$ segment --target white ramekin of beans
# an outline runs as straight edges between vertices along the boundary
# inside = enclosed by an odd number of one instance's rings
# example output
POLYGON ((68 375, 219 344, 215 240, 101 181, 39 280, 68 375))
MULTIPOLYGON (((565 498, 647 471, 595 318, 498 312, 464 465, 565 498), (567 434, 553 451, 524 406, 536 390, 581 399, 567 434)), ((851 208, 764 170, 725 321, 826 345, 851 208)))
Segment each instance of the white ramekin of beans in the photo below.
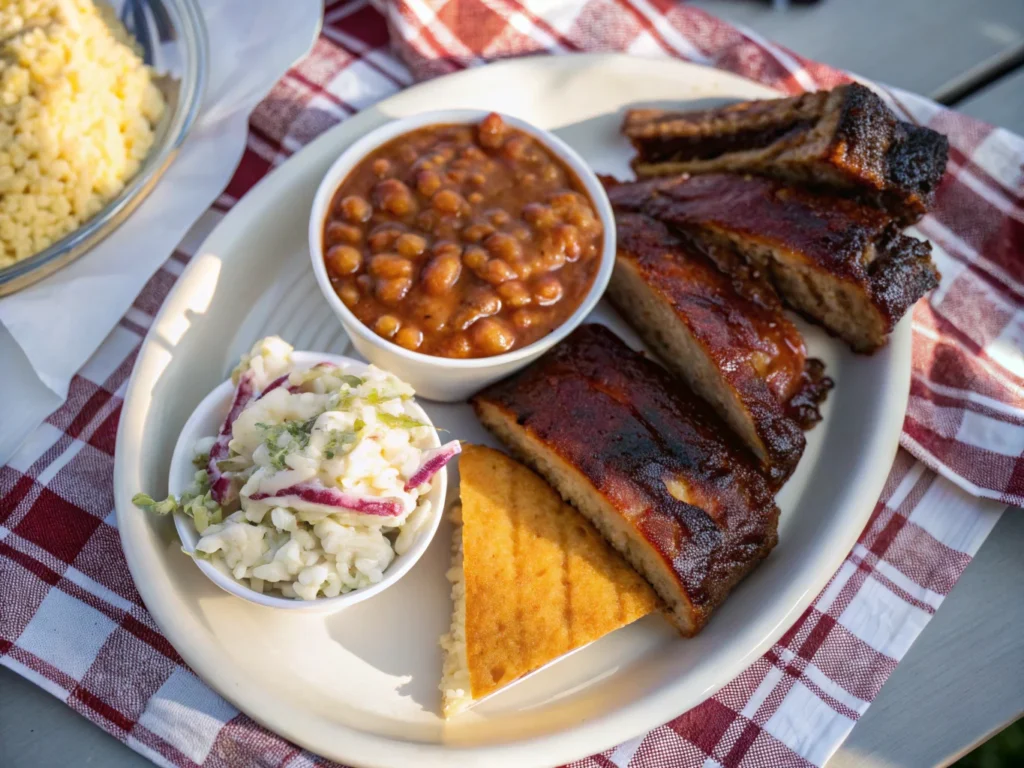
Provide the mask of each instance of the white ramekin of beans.
POLYGON ((345 150, 326 173, 314 200, 309 227, 310 254, 318 284, 362 356, 412 384, 422 397, 456 402, 533 361, 575 328, 591 312, 608 285, 614 264, 615 232, 612 211, 602 185, 579 155, 556 136, 515 118, 477 110, 445 110, 398 119, 371 132, 345 150))

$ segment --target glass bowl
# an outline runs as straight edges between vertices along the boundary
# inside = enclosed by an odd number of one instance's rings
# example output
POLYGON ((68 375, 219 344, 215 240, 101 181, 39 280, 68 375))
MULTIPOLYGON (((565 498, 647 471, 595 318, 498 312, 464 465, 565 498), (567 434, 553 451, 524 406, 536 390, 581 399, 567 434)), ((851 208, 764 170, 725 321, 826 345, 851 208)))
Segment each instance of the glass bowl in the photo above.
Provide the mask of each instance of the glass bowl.
POLYGON ((0 297, 16 292, 55 272, 81 256, 115 230, 146 197, 169 166, 197 117, 205 89, 209 56, 206 29, 197 0, 107 0, 105 4, 110 6, 136 40, 145 62, 155 70, 154 81, 166 100, 167 108, 155 128, 154 144, 136 175, 129 179, 123 190, 94 216, 79 227, 45 249, 0 271, 0 297))

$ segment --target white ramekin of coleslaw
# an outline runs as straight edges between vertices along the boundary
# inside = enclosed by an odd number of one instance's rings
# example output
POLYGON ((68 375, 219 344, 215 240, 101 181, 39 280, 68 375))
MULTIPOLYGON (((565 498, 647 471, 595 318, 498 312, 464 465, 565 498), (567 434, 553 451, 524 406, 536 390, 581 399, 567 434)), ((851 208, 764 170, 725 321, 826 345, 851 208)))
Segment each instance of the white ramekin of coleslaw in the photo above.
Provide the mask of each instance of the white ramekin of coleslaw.
POLYGON ((253 603, 292 610, 335 610, 375 595, 403 576, 425 551, 440 522, 447 486, 446 463, 460 450, 457 440, 443 444, 426 414, 414 401, 412 388, 384 370, 348 358, 296 350, 276 336, 258 341, 227 380, 202 401, 182 430, 172 459, 168 498, 159 502, 141 492, 132 499, 139 508, 160 514, 173 513, 183 549, 218 586, 253 603))

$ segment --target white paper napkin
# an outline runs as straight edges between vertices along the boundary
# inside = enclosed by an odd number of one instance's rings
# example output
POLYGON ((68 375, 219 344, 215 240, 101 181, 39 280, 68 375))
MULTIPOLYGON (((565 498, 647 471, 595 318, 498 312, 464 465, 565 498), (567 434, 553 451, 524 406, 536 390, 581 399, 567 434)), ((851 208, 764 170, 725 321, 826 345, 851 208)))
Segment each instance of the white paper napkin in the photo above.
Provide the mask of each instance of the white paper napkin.
POLYGON ((149 278, 170 255, 195 222, 224 189, 243 154, 250 112, 288 68, 311 48, 319 29, 322 11, 321 0, 204 0, 201 5, 208 32, 210 60, 207 89, 201 113, 173 164, 156 187, 125 224, 85 256, 58 273, 14 295, 0 299, 0 466, 4 466, 15 449, 66 397, 71 378, 91 356, 132 303, 149 278))

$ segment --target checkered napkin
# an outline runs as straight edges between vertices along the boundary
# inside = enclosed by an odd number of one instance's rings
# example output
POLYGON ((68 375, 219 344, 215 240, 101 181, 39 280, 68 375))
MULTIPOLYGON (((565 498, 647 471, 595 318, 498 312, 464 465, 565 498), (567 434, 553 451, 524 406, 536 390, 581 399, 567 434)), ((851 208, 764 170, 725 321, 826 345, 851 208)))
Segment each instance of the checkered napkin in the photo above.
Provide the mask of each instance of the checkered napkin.
MULTIPOLYGON (((727 69, 788 92, 840 83, 847 77, 671 0, 394 0, 380 12, 364 0, 328 3, 323 33, 311 53, 281 80, 252 116, 247 151, 231 183, 174 256, 155 275, 102 347, 73 380, 69 397, 0 472, 0 660, 156 763, 169 766, 301 766, 329 764, 257 726, 197 679, 161 634, 140 601, 120 550, 113 511, 112 480, 114 442, 122 397, 141 338, 197 243, 255 182, 317 135, 356 111, 414 82, 490 59, 534 51, 622 50, 645 56, 675 56, 727 69)), ((868 525, 856 546, 810 609, 761 659, 705 703, 670 722, 609 751, 579 760, 574 766, 821 766, 843 740, 963 571, 1007 504, 1024 502, 1024 261, 1020 253, 1024 237, 1024 141, 909 94, 885 90, 896 110, 950 135, 951 159, 935 212, 917 226, 935 244, 943 285, 914 311, 914 383, 900 451, 868 525)))

